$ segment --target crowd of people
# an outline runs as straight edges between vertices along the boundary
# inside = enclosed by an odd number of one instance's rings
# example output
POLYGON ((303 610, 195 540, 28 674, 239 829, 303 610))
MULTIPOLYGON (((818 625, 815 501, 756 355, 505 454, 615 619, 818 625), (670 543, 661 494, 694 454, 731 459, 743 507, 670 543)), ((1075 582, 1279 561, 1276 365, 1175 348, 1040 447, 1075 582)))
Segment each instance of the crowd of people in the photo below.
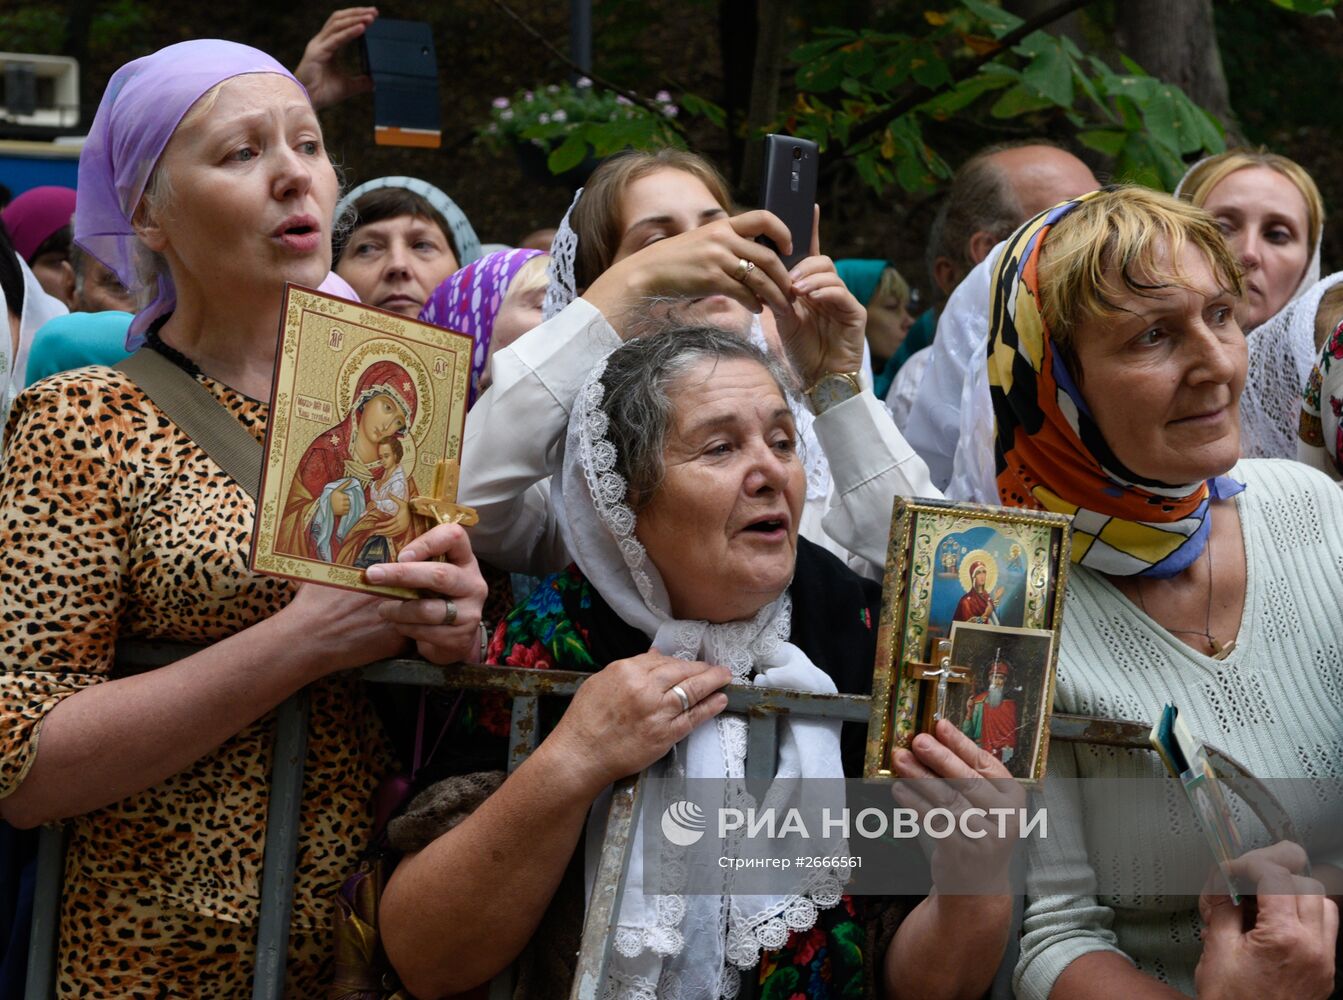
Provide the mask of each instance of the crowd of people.
MULTIPOLYGON (((1320 274, 1324 201, 1306 169, 1270 151, 1236 150, 1196 162, 1173 194, 1100 182, 1080 158, 1044 138, 988 147, 959 167, 927 237, 928 307, 886 259, 830 259, 816 236, 791 271, 765 242, 796 250, 779 218, 735 204, 713 164, 691 151, 628 152, 599 164, 543 248, 484 245, 461 207, 429 180, 390 175, 341 192, 315 110, 364 88, 333 70, 333 55, 376 16, 361 7, 334 14, 293 73, 262 51, 217 39, 181 42, 125 64, 108 83, 80 159, 77 189, 33 188, 0 214, 0 287, 6 306, 0 518, 0 818, 18 828, 69 822, 57 961, 57 993, 91 997, 246 995, 253 972, 275 707, 302 689, 311 702, 285 995, 315 997, 332 990, 332 899, 382 831, 370 803, 406 763, 409 737, 352 669, 392 657, 582 671, 593 675, 545 724, 537 750, 508 774, 509 718, 495 697, 471 693, 443 707, 438 746, 387 832, 397 863, 379 903, 379 942, 407 995, 429 998, 473 991, 512 964, 519 996, 567 996, 611 785, 637 772, 742 778, 747 725, 721 689, 742 683, 815 693, 870 693, 893 498, 943 498, 1071 514, 1074 538, 1055 694, 1057 711, 1152 722, 1173 701, 1198 732, 1264 778, 1309 778, 1293 819, 1319 823, 1343 768, 1343 621, 1326 587, 1343 563, 1343 283, 1320 274), (256 441, 265 439, 285 282, 318 288, 469 335, 474 343, 458 499, 480 523, 431 527, 363 568, 367 581, 419 592, 404 602, 255 574, 247 567, 256 501, 117 364, 148 350, 188 373, 256 441), (189 642, 199 651, 158 670, 119 672, 119 640, 189 642)), ((1196 898, 1142 892, 1145 873, 1204 865, 1199 831, 1079 781, 1052 807, 1062 836, 1028 844, 1024 910, 1013 905, 1011 844, 939 840, 930 857, 934 888, 921 898, 856 897, 825 881, 784 895, 664 895, 632 873, 620 908, 604 997, 734 997, 748 978, 763 996, 981 997, 996 987, 1033 1000, 1103 997, 1322 998, 1332 994, 1343 871, 1287 842, 1258 847, 1239 863, 1258 893, 1254 910, 1211 888, 1196 898), (940 878, 970 857, 1000 874, 975 896, 938 891, 940 878), (1102 829, 1124 854, 1098 857, 1087 841, 1102 829), (1132 882, 1097 890, 1100 865, 1132 882)), ((1005 764, 945 719, 893 758, 898 787, 949 788, 977 807, 1022 802, 1005 764)), ((865 733, 850 725, 785 721, 775 773, 808 778, 860 777, 865 733)), ((1050 777, 1104 779, 1159 774, 1155 756, 1059 743, 1049 755, 1050 777)), ((332 433, 331 461, 398 463, 397 411, 387 403, 388 434, 332 433)))

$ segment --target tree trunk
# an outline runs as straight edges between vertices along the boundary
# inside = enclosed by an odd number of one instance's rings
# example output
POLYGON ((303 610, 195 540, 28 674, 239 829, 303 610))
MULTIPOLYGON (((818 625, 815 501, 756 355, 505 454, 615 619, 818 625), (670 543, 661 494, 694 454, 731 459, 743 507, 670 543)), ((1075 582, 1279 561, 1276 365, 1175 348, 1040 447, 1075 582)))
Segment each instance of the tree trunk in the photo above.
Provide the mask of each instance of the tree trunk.
POLYGON ((725 129, 727 145, 727 175, 734 190, 740 183, 745 149, 740 129, 748 113, 758 33, 757 13, 754 5, 736 0, 719 0, 719 32, 723 85, 721 100, 725 113, 725 129))
POLYGON ((1119 48, 1153 76, 1177 85, 1196 103, 1219 119, 1227 130, 1229 143, 1240 141, 1240 129, 1232 109, 1214 27, 1212 0, 1126 0, 1116 5, 1116 31, 1119 48))
POLYGON ((763 147, 755 134, 775 120, 777 112, 786 20, 793 6, 793 0, 758 0, 758 31, 747 121, 747 144, 744 152, 742 173, 738 185, 740 193, 754 198, 761 176, 763 147))

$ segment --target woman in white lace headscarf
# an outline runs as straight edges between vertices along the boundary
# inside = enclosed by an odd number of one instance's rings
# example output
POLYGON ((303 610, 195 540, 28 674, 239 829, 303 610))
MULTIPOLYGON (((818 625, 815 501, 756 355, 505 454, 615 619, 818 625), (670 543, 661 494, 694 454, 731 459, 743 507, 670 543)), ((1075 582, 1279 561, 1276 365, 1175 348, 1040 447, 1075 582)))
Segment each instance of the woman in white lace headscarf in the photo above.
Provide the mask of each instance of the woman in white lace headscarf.
MULTIPOLYGON (((712 328, 684 326, 628 342, 590 372, 574 406, 557 493, 575 566, 545 581, 495 634, 492 662, 594 671, 539 749, 468 816, 459 808, 402 862, 389 884, 380 910, 387 952, 412 993, 437 996, 477 986, 533 944, 518 974, 533 982, 536 948, 568 956, 570 976, 581 916, 555 922, 564 894, 579 892, 580 836, 588 823, 587 872, 592 877, 607 785, 642 768, 658 779, 741 779, 746 755, 746 719, 724 712, 726 682, 814 692, 864 693, 870 685, 880 590, 797 534, 805 487, 785 374, 778 362, 739 338, 712 328), (440 946, 449 928, 453 947, 440 946)), ((726 871, 714 889, 678 894, 644 871, 641 835, 637 831, 604 996, 696 1000, 735 996, 748 969, 766 994, 804 991, 816 974, 835 995, 863 995, 863 985, 883 981, 886 996, 978 995, 988 988, 1010 932, 1009 896, 929 896, 905 917, 890 944, 870 942, 862 923, 879 915, 870 901, 842 896, 843 880, 835 869, 807 870, 769 895, 742 893, 726 871), (829 956, 820 974, 809 966, 822 949, 829 956)), ((783 722, 771 797, 785 778, 836 778, 860 773, 862 732, 841 735, 839 723, 794 718, 783 722)), ((1006 769, 945 721, 936 738, 921 737, 895 761, 901 777, 1008 778, 1006 769)), ((966 844, 943 841, 933 856, 934 873, 966 862, 966 844)), ((969 794, 979 806, 1011 805, 1010 796, 981 780, 969 794)), ((568 995, 562 980, 546 991, 568 995)))
POLYGON ((922 463, 896 431, 886 408, 873 395, 864 355, 865 311, 837 279, 832 261, 820 255, 814 239, 810 255, 789 272, 775 253, 754 240, 763 234, 782 246, 789 242, 788 230, 774 215, 760 210, 733 216, 724 181, 703 158, 677 150, 622 155, 600 166, 560 227, 552 252, 553 281, 547 297, 546 321, 494 357, 492 389, 480 397, 466 425, 459 498, 480 512, 472 543, 483 557, 514 572, 547 573, 564 566, 570 558, 549 503, 548 477, 554 473, 574 395, 595 364, 623 341, 669 322, 702 322, 735 332, 764 347, 767 335, 755 320, 766 311, 773 319, 775 355, 786 353, 803 386, 817 386, 823 379, 847 391, 793 406, 809 476, 802 535, 840 554, 850 552, 870 522, 889 524, 891 495, 934 496, 922 463))
POLYGON ((1300 165, 1285 157, 1262 150, 1232 150, 1195 163, 1176 188, 1175 195, 1209 212, 1216 219, 1244 272, 1245 296, 1236 314, 1249 340, 1250 358, 1245 389, 1241 401, 1242 447, 1244 457, 1294 457, 1296 424, 1301 392, 1318 352, 1314 336, 1314 316, 1323 292, 1338 279, 1334 275, 1320 282, 1320 247, 1324 217, 1323 201, 1315 182, 1300 165))

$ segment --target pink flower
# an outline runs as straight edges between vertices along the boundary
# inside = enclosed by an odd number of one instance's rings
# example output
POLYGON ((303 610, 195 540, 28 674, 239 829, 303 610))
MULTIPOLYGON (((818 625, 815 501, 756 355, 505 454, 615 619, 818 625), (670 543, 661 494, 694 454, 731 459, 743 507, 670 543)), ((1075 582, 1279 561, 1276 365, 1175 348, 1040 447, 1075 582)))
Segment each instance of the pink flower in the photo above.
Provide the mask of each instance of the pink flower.
POLYGON ((576 86, 581 89, 586 89, 592 87, 592 80, 591 80, 585 76, 579 78, 576 82, 576 86))
POLYGON ((617 95, 616 99, 616 103, 620 105, 629 106, 633 104, 633 102, 627 98, 622 95, 617 95))
POLYGON ((655 96, 656 100, 661 103, 670 103, 672 98, 669 92, 665 90, 659 90, 655 96))
POLYGON ((503 109, 509 107, 510 101, 505 97, 496 97, 492 102, 493 107, 497 109, 503 109))

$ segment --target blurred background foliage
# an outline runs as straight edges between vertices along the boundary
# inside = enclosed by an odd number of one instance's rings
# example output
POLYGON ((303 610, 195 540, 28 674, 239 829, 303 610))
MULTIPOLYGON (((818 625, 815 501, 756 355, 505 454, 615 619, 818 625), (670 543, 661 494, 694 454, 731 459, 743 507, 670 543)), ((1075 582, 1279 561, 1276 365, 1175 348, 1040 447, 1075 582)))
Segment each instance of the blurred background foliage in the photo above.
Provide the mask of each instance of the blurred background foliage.
MULTIPOLYGON (((686 144, 720 163, 744 204, 753 200, 758 133, 779 128, 817 139, 826 149, 820 194, 826 252, 890 257, 919 285, 925 234, 948 175, 975 148, 1006 139, 1044 134, 1074 149, 1104 177, 1171 187, 1185 163, 1229 140, 1262 144, 1297 159, 1317 178, 1329 206, 1343 206, 1343 103, 1337 99, 1334 70, 1343 55, 1343 29, 1324 0, 757 0, 593 0, 593 79, 616 85, 664 115, 612 123, 540 121, 519 145, 544 146, 558 173, 632 141, 686 144), (1210 9, 1216 44, 1198 37, 1197 17, 1210 9), (1132 53, 1172 64, 1166 78, 1132 53), (1188 48, 1171 56, 1171 34, 1188 48)), ((502 98, 574 83, 580 74, 506 15, 499 0, 460 0, 448 6, 396 0, 378 5, 383 16, 432 21, 439 60, 445 143, 434 152, 379 148, 372 143, 371 102, 363 97, 322 113, 328 142, 349 183, 388 173, 420 175, 445 189, 464 206, 485 241, 513 242, 532 229, 555 224, 571 197, 572 175, 558 180, 507 143, 482 141, 502 98)), ((217 35, 257 45, 292 67, 334 6, 314 3, 210 5, 173 0, 8 0, 0 8, 0 44, 5 50, 67 54, 81 60, 83 101, 92 109, 111 71, 129 59, 185 38, 217 35)), ((568 52, 568 4, 509 0, 508 7, 561 53, 568 52)), ((1343 265, 1343 215, 1326 226, 1325 270, 1343 265)))

